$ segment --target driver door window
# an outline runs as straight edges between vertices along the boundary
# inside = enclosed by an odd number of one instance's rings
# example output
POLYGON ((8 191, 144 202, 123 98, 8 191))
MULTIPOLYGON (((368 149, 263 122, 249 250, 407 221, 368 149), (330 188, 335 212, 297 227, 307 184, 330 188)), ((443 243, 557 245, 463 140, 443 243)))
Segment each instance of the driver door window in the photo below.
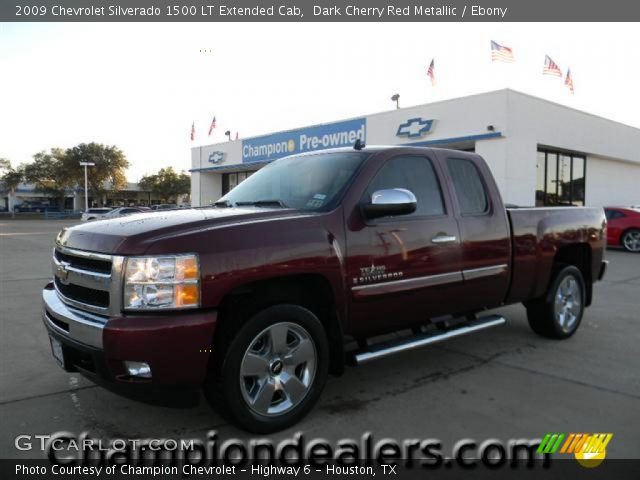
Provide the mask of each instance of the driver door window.
POLYGON ((370 201, 372 195, 375 191, 396 188, 403 188, 409 190, 417 197, 417 207, 415 212, 404 217, 415 217, 444 215, 445 211, 440 186, 432 162, 426 158, 417 156, 399 156, 391 159, 383 166, 369 186, 366 193, 366 201, 370 201))

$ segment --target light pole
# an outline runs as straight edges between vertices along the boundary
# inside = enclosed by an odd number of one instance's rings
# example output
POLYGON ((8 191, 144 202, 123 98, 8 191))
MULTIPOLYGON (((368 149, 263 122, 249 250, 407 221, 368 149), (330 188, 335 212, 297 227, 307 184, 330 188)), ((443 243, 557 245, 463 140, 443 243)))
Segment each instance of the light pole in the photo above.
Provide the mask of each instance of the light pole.
POLYGON ((95 166, 95 163, 91 162, 79 162, 80 166, 83 166, 84 168, 85 191, 85 208, 84 212, 86 213, 88 210, 88 180, 87 167, 91 166, 95 166))
POLYGON ((396 109, 400 109, 399 102, 400 95, 396 93, 390 99, 396 103, 396 109))

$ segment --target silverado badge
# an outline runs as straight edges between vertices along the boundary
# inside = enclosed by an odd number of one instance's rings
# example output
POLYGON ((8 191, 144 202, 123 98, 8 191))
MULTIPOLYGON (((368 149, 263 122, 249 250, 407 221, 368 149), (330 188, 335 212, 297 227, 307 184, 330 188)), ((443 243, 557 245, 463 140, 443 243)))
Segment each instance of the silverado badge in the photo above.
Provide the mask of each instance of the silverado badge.
POLYGON ((373 282, 374 281, 393 279, 398 279, 403 276, 403 272, 387 272, 386 266, 375 266, 372 262, 371 266, 365 267, 360 268, 360 277, 354 277, 353 280, 354 285, 373 282))

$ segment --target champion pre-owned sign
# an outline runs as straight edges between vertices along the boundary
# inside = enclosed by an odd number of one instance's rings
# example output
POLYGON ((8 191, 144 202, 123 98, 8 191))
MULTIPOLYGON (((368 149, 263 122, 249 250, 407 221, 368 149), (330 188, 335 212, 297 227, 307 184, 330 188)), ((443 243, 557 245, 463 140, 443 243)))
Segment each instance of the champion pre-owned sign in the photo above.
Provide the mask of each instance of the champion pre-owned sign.
POLYGON ((358 138, 366 142, 366 118, 357 119, 310 127, 243 140, 242 147, 242 157, 243 163, 272 160, 288 155, 331 148, 353 145, 358 138))

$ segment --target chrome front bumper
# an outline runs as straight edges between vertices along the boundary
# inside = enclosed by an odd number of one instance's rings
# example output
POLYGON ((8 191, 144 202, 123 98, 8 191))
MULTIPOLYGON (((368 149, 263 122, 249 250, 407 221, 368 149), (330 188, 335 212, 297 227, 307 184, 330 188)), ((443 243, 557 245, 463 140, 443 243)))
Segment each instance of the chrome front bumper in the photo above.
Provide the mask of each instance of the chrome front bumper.
POLYGON ((42 313, 43 321, 48 328, 63 337, 96 348, 103 349, 103 331, 108 319, 73 308, 62 302, 52 284, 50 288, 45 288, 42 293, 43 299, 43 304, 42 313))

